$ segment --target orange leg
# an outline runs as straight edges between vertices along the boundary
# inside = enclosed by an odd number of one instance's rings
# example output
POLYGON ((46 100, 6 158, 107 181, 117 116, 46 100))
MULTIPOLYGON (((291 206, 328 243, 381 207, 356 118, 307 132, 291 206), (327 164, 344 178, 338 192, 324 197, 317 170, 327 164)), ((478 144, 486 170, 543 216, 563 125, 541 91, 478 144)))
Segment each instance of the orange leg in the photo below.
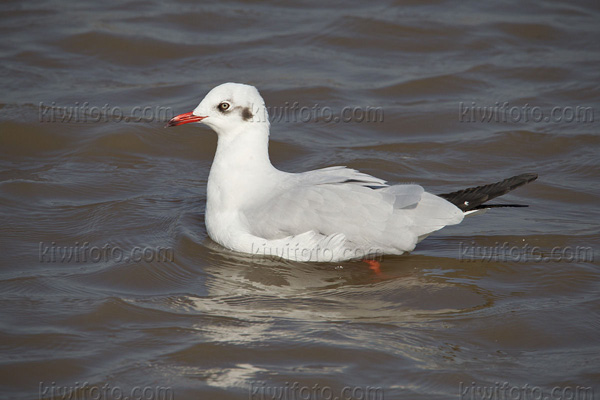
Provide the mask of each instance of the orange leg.
POLYGON ((370 269, 377 275, 380 275, 381 273, 380 266, 381 266, 380 262, 379 262, 375 260, 371 260, 363 259, 362 261, 368 264, 370 269))

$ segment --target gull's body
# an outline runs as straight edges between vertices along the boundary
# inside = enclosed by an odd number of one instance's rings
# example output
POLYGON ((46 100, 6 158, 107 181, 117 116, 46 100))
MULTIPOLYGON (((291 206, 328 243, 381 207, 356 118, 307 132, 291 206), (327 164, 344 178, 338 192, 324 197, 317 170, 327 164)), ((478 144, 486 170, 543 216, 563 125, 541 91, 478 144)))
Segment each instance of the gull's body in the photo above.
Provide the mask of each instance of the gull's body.
MULTIPOLYGON (((208 180, 206 214, 206 225, 209 236, 216 242, 229 249, 239 252, 278 257, 298 261, 337 261, 386 254, 400 254, 413 250, 418 242, 431 233, 446 226, 460 223, 465 215, 479 210, 482 202, 498 194, 488 193, 485 199, 472 207, 464 207, 463 196, 459 196, 462 209, 442 197, 428 193, 419 185, 388 185, 382 180, 346 167, 332 167, 301 173, 289 173, 278 170, 270 162, 268 153, 269 123, 264 101, 255 87, 228 82, 212 89, 193 112, 178 116, 169 121, 169 126, 192 122, 202 122, 218 133, 218 145, 208 180)), ((509 188, 505 185, 500 188, 503 193, 526 182, 520 181, 509 188)), ((481 201, 481 191, 464 191, 472 198, 474 193, 481 201)), ((460 195, 463 191, 443 196, 460 195)))

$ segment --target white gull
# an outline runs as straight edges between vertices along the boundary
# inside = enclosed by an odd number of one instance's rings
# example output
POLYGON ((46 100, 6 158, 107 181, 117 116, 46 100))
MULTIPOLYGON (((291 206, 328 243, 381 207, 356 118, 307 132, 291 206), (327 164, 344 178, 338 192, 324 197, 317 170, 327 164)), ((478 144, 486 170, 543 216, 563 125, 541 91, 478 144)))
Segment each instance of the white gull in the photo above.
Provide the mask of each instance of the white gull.
POLYGON ((491 185, 480 186, 442 195, 434 195, 415 184, 389 185, 383 180, 340 165, 301 173, 291 173, 278 170, 270 162, 268 148, 270 125, 264 100, 255 87, 237 83, 224 83, 212 89, 192 112, 175 116, 166 126, 175 126, 193 122, 205 124, 218 134, 218 145, 208 179, 205 221, 210 239, 231 250, 256 255, 271 255, 295 261, 331 262, 392 254, 397 255, 413 250, 418 242, 430 234, 446 226, 460 223, 465 216, 497 205, 482 205, 487 201, 535 179, 537 174, 522 174, 491 185))

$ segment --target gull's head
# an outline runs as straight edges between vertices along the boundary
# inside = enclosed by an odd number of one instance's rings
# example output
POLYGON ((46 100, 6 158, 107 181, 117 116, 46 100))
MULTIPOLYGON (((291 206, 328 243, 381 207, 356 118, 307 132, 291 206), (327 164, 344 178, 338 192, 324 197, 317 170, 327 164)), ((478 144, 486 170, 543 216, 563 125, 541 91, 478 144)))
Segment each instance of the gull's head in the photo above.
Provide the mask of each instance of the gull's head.
POLYGON ((220 135, 236 134, 252 127, 269 127, 268 116, 264 101, 256 88, 252 86, 238 83, 224 83, 212 89, 192 112, 181 114, 171 119, 166 126, 170 127, 195 122, 202 123, 210 127, 220 135))

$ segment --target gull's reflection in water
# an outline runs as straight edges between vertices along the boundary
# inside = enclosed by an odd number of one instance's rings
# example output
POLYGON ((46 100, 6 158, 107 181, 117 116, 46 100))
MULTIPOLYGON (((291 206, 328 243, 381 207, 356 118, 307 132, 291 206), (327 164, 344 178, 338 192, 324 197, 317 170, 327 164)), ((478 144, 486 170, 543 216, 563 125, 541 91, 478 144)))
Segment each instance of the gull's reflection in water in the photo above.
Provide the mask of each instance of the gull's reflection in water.
MULTIPOLYGON (((343 353, 361 351, 379 357, 383 352, 427 366, 434 366, 440 357, 455 357, 461 350, 443 344, 455 317, 466 318, 473 311, 492 307, 495 299, 490 291, 478 285, 478 279, 486 274, 480 267, 451 258, 407 254, 382 259, 382 274, 376 274, 360 261, 325 264, 300 263, 231 252, 207 239, 196 243, 195 250, 203 252, 205 264, 200 267, 205 287, 202 294, 181 296, 172 305, 178 312, 192 316, 195 320, 191 327, 198 339, 182 350, 168 355, 167 359, 178 365, 178 371, 197 378, 214 388, 246 388, 254 382, 281 374, 295 375, 299 367, 316 374, 323 374, 323 368, 341 369, 336 373, 343 373, 346 367, 331 358, 331 348, 343 353), (211 367, 210 358, 218 356, 213 352, 224 352, 235 361, 227 366, 211 367), (287 360, 308 357, 311 362, 288 368, 287 360), (277 365, 276 373, 271 366, 277 365)), ((487 268, 497 267, 488 263, 487 268)))
MULTIPOLYGON (((476 274, 480 273, 476 267, 452 258, 410 255, 388 257, 382 260, 382 274, 374 274, 363 261, 350 261, 339 263, 302 263, 279 259, 255 256, 232 252, 207 239, 204 244, 208 249, 208 264, 204 267, 208 296, 197 299, 197 306, 210 310, 220 309, 224 314, 241 319, 275 317, 308 321, 351 321, 396 323, 406 316, 460 312, 490 305, 493 299, 490 293, 476 284, 476 274), (460 276, 464 271, 470 278, 460 276)), ((494 267, 488 263, 487 268, 494 267)))

